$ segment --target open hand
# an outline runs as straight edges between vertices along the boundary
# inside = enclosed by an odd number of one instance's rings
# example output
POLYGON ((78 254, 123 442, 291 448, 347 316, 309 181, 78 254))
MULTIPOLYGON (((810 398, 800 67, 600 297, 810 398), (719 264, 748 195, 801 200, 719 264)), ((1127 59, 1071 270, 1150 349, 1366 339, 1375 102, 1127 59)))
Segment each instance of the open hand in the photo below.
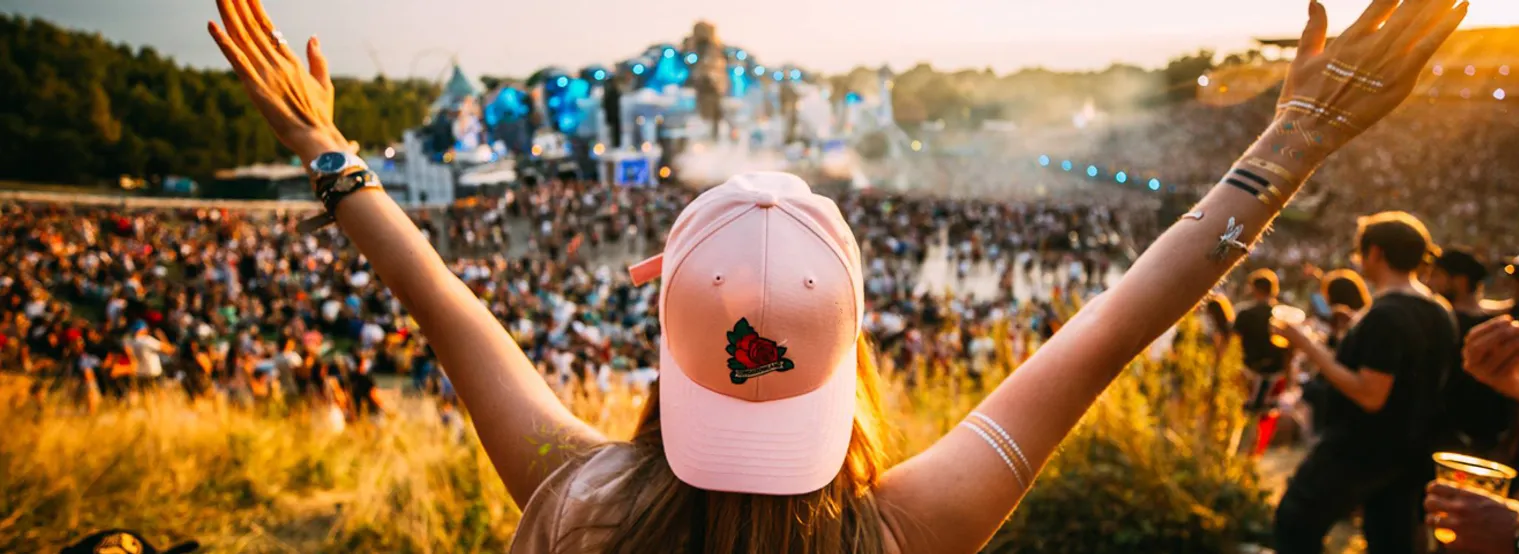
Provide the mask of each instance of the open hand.
POLYGON ((1519 399, 1519 323, 1505 315, 1487 322, 1475 328, 1467 335, 1463 352, 1464 369, 1477 380, 1512 398, 1519 399))
POLYGON ((1360 18, 1332 42, 1325 43, 1328 24, 1324 6, 1315 0, 1309 6, 1310 17, 1278 102, 1277 127, 1303 138, 1295 154, 1328 155, 1386 116, 1410 95, 1425 64, 1462 22, 1469 8, 1465 0, 1454 6, 1452 0, 1374 0, 1360 18))
POLYGON ((322 153, 349 149, 349 145, 333 122, 334 90, 325 57, 321 54, 319 42, 314 37, 308 41, 306 51, 311 66, 308 72, 273 25, 259 0, 216 0, 226 30, 208 21, 208 30, 236 72, 251 100, 270 125, 280 141, 308 163, 322 153))

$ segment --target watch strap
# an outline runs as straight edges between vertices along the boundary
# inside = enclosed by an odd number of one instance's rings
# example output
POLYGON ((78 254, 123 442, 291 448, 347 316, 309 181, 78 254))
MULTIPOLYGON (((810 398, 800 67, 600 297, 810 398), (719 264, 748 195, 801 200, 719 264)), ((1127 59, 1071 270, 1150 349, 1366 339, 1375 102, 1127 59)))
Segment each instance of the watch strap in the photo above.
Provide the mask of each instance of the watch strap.
POLYGON ((322 212, 310 218, 301 221, 297 226, 297 231, 302 234, 309 234, 335 223, 336 221, 332 214, 326 211, 322 212))
POLYGON ((320 176, 314 179, 314 193, 323 206, 323 212, 300 223, 297 229, 303 233, 309 233, 336 222, 334 214, 339 203, 353 193, 366 188, 381 186, 378 176, 368 169, 355 168, 348 173, 337 175, 320 176))

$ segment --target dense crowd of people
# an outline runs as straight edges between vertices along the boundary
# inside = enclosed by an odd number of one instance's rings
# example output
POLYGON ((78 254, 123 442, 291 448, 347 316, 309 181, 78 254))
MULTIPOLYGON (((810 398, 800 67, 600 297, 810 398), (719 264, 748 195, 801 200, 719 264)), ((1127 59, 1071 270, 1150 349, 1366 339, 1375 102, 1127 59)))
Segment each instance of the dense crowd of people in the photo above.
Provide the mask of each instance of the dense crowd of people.
MULTIPOLYGON (((1510 185, 1519 177, 1519 167, 1512 163, 1512 152, 1519 148, 1519 124, 1507 103, 1486 99, 1467 100, 1414 98, 1319 169, 1311 180, 1316 184, 1293 204, 1297 214, 1289 214, 1269 241, 1264 241, 1251 258, 1256 267, 1292 267, 1307 263, 1325 266, 1348 264, 1344 246, 1356 217, 1387 210, 1406 210, 1440 232, 1442 243, 1466 245, 1485 258, 1495 260, 1519 250, 1519 190, 1510 185)), ((1183 193, 1206 190, 1270 121, 1275 98, 1259 97, 1241 104, 1221 107, 1194 102, 1163 108, 1143 122, 1111 126, 1089 149, 1073 154, 1074 158, 1145 175, 1156 175, 1183 193)))
MULTIPOLYGON (((219 392, 238 402, 257 405, 307 397, 340 407, 353 419, 385 409, 375 376, 402 375, 411 389, 447 393, 450 386, 413 322, 356 251, 334 229, 307 236, 295 232, 297 214, 214 209, 118 209, 79 205, 12 202, 3 207, 0 237, 4 275, 0 279, 0 366, 47 377, 48 387, 85 397, 126 397, 140 388, 175 380, 193 398, 219 392)), ((1125 253, 1129 214, 1103 205, 1036 204, 843 192, 837 200, 858 233, 866 261, 870 328, 893 367, 950 368, 954 361, 968 359, 967 371, 981 372, 991 363, 993 330, 1003 321, 1017 328, 1015 351, 1024 355, 1059 326, 1062 294, 1096 292, 1125 253), (949 275, 929 285, 920 276, 931 255, 938 257, 949 275), (962 286, 971 277, 994 282, 995 287, 962 286)), ((510 189, 500 198, 476 199, 439 211, 416 211, 412 219, 449 257, 450 266, 511 332, 552 385, 578 380, 604 389, 622 381, 644 389, 656 376, 658 325, 655 285, 634 286, 623 269, 629 261, 661 248, 662 233, 696 192, 681 187, 613 188, 589 182, 553 182, 510 189)))

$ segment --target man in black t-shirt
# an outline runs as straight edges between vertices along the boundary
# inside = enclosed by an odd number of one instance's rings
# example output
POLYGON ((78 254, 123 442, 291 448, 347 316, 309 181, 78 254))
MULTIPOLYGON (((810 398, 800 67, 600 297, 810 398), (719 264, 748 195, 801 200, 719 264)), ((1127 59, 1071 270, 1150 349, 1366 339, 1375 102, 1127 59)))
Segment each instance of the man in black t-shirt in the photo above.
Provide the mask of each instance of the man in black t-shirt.
POLYGON ((1277 303, 1279 284, 1277 275, 1270 269, 1261 269, 1252 273, 1248 278, 1251 299, 1242 305, 1233 323, 1233 333, 1240 338, 1243 362, 1252 379, 1251 392, 1245 406, 1246 410, 1257 415, 1256 438, 1252 454, 1257 457, 1263 454, 1271 442, 1280 413, 1276 408, 1276 397, 1285 389, 1291 351, 1273 340, 1274 334, 1271 324, 1272 312, 1277 303))
POLYGON ((1252 411, 1260 411, 1266 408, 1271 379, 1287 371, 1290 351, 1272 341, 1274 332, 1271 326, 1272 309, 1277 305, 1279 287, 1277 275, 1269 269, 1262 269, 1250 274, 1249 282, 1252 298, 1240 307, 1233 324, 1233 332, 1240 337, 1244 366, 1259 377, 1267 377, 1261 386, 1257 386, 1246 406, 1252 411))
POLYGON ((1456 324, 1447 304, 1419 284, 1416 275, 1428 253, 1437 250, 1421 222, 1404 212, 1388 212, 1361 219, 1357 243, 1363 273, 1378 295, 1372 305, 1348 333, 1336 353, 1310 339, 1300 327, 1282 326, 1280 333, 1306 356, 1333 387, 1330 402, 1341 405, 1338 416, 1322 431, 1321 439, 1296 471, 1277 509, 1275 534, 1277 551, 1282 554, 1321 553, 1325 536, 1335 523, 1349 516, 1358 506, 1363 512, 1363 530, 1370 553, 1424 553, 1427 542, 1422 504, 1424 487, 1435 475, 1430 455, 1436 440, 1443 388, 1455 358, 1458 341, 1456 324))
MULTIPOLYGON (((1514 402, 1463 371, 1451 370, 1445 391, 1445 415, 1439 447, 1443 450, 1453 450, 1481 457, 1492 457, 1512 425, 1514 402)), ((1429 287, 1450 303, 1457 321, 1459 336, 1463 339, 1472 329, 1493 317, 1479 305, 1484 295, 1483 284, 1488 275, 1487 265, 1468 250, 1453 248, 1447 250, 1436 262, 1427 280, 1429 287)), ((1463 362, 1458 349, 1453 368, 1460 368, 1463 362)))

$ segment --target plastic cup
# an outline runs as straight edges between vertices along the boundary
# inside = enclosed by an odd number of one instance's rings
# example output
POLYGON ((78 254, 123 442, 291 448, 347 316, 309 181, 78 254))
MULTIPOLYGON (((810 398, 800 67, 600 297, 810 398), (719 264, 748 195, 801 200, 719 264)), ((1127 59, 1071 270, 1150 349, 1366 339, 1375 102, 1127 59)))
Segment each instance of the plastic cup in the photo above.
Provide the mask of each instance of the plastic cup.
MULTIPOLYGON (((1437 470, 1436 481, 1441 484, 1488 494, 1501 498, 1507 496, 1511 484, 1516 475, 1515 469, 1500 463, 1471 456, 1447 452, 1440 452, 1433 455, 1437 470)), ((1454 530, 1436 526, 1434 533, 1435 539, 1442 543, 1449 544, 1457 538, 1454 530)), ((1437 514, 1437 522, 1444 514, 1437 514)))

